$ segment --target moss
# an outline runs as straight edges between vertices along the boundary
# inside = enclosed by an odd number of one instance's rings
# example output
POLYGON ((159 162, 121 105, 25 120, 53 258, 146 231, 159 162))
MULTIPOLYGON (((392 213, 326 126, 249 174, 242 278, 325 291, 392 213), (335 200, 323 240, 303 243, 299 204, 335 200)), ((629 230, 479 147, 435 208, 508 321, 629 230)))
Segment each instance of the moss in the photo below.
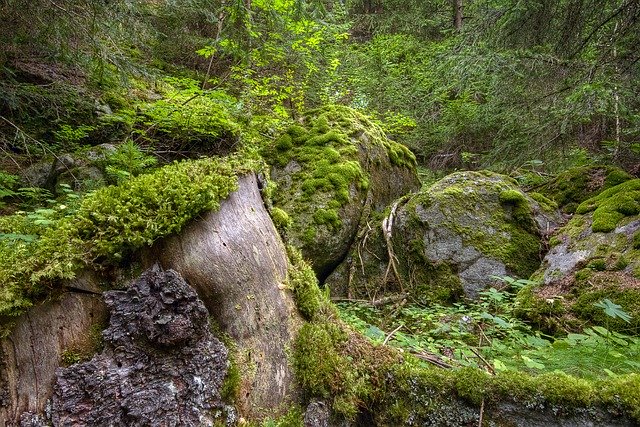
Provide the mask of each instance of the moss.
POLYGON ((235 402, 239 395, 242 382, 242 379, 239 367, 233 356, 229 356, 229 361, 227 367, 227 371, 226 376, 220 390, 220 397, 226 402, 235 402))
POLYGON ((511 276, 528 277, 540 266, 541 239, 534 219, 530 199, 513 185, 512 181, 501 175, 486 171, 457 173, 450 175, 410 199, 403 211, 408 212, 402 246, 407 253, 401 259, 407 277, 417 284, 422 299, 438 295, 449 301, 459 298, 463 292, 456 265, 445 259, 433 266, 425 256, 424 239, 426 230, 445 228, 460 238, 464 247, 472 247, 484 256, 504 263, 511 276))
POLYGON ((336 229, 340 227, 341 223, 340 219, 336 210, 330 209, 319 209, 313 214, 313 218, 316 224, 321 225, 326 225, 333 229, 336 229))
POLYGON ((593 259, 588 263, 587 268, 597 271, 605 271, 607 266, 606 265, 606 261, 603 259, 593 259))
POLYGON ((633 248, 636 249, 640 249, 640 230, 639 230, 635 232, 632 239, 633 239, 633 248))
POLYGON ((286 211, 277 207, 275 207, 270 210, 270 214, 273 222, 277 229, 282 232, 286 231, 286 229, 290 227, 292 221, 290 217, 286 211))
MULTIPOLYGON (((293 405, 293 407, 285 414, 278 418, 274 419, 268 419, 264 420, 259 424, 255 424, 256 426, 267 427, 304 427, 304 413, 302 409, 297 405, 293 405)), ((252 423, 248 423, 245 427, 252 427, 252 423)))
POLYGON ((639 422, 640 374, 625 375, 609 380, 584 380, 558 372, 533 375, 524 372, 508 371, 490 375, 482 370, 474 368, 441 369, 424 363, 407 354, 400 355, 396 350, 383 346, 377 346, 350 331, 329 313, 324 313, 309 324, 303 325, 294 347, 294 365, 297 378, 310 397, 320 397, 332 403, 333 410, 353 421, 361 410, 373 414, 375 425, 465 425, 477 422, 477 414, 483 404, 487 411, 487 421, 492 423, 492 409, 501 404, 513 405, 517 408, 545 408, 559 415, 589 412, 596 409, 628 415, 639 422))
POLYGON ((596 387, 599 392, 599 398, 603 403, 613 407, 623 412, 628 412, 635 421, 640 421, 640 374, 626 375, 628 376, 616 377, 599 383, 596 387))
POLYGON ((287 250, 289 259, 288 280, 288 284, 293 291, 298 309, 304 317, 310 320, 314 318, 325 298, 318 286, 318 282, 314 273, 309 264, 304 261, 300 252, 292 246, 288 245, 287 250))
POLYGON ((582 215, 593 211, 593 219, 592 230, 595 232, 609 232, 614 230, 619 222, 626 217, 640 214, 640 179, 634 179, 623 183, 604 191, 598 195, 581 203, 575 212, 582 215))
POLYGON ((608 270, 604 259, 595 259, 584 268, 575 272, 573 276, 564 280, 562 289, 557 290, 561 295, 540 297, 537 290, 534 286, 528 286, 519 291, 516 300, 516 315, 529 321, 536 325, 538 329, 552 333, 563 333, 567 330, 579 330, 588 325, 600 325, 612 330, 634 335, 640 333, 640 290, 635 279, 627 273, 608 270), (600 308, 593 305, 607 298, 617 304, 632 317, 630 323, 609 316, 600 308))
POLYGON ((529 203, 522 192, 512 189, 504 190, 499 194, 499 199, 501 203, 513 206, 513 218, 519 221, 521 221, 527 224, 527 228, 530 228, 530 223, 532 219, 532 211, 529 203))
POLYGON ((534 285, 528 285, 520 290, 517 295, 514 314, 519 317, 527 319, 540 330, 554 332, 557 328, 557 318, 563 315, 566 311, 561 299, 555 298, 542 299, 535 292, 536 289, 534 285))
POLYGON ((262 154, 269 164, 285 169, 284 173, 291 178, 283 181, 278 192, 273 197, 274 205, 286 210, 293 220, 288 236, 305 244, 310 244, 316 239, 308 231, 312 225, 316 233, 333 233, 343 226, 341 209, 354 200, 364 199, 371 183, 366 168, 379 157, 388 156, 388 163, 415 169, 415 157, 407 148, 389 140, 379 126, 362 114, 350 108, 338 106, 330 106, 310 111, 304 115, 300 122, 290 126, 274 143, 262 149, 262 154))
POLYGON ((579 204, 602 191, 620 184, 633 178, 632 176, 617 168, 609 166, 591 166, 583 167, 573 168, 562 173, 553 180, 539 189, 540 193, 552 200, 565 212, 570 213, 574 213, 579 204))
POLYGON ((542 194, 537 192, 531 192, 527 194, 534 200, 539 203, 543 210, 547 212, 552 212, 558 209, 558 204, 554 201, 548 198, 542 194))
POLYGON ((597 276, 591 278, 591 282, 596 284, 595 289, 589 290, 586 286, 578 291, 575 300, 571 303, 570 308, 571 312, 579 318, 594 324, 606 326, 609 329, 629 333, 633 335, 640 333, 640 289, 621 289, 615 282, 606 283, 607 279, 602 276, 597 276), (621 306, 622 310, 631 316, 631 320, 629 324, 618 318, 613 318, 607 315, 604 310, 593 305, 605 299, 608 299, 621 306))
POLYGON ((303 325, 299 332, 294 346, 293 363, 297 378, 303 388, 314 395, 326 398, 341 389, 345 373, 349 371, 349 360, 338 353, 337 346, 342 342, 346 341, 347 335, 342 329, 331 323, 308 323, 303 325))
POLYGON ((0 219, 0 231, 18 223, 27 224, 31 221, 31 232, 36 238, 33 242, 0 240, 0 316, 16 316, 32 304, 33 299, 45 296, 58 286, 60 279, 72 279, 77 269, 88 266, 96 268, 108 264, 117 264, 133 250, 152 243, 157 239, 178 232, 193 218, 204 211, 217 209, 221 201, 237 188, 237 175, 258 167, 254 160, 233 157, 222 159, 206 159, 176 163, 159 169, 152 173, 136 177, 118 186, 104 187, 90 194, 81 201, 76 209, 65 216, 51 219, 49 225, 43 228, 23 215, 0 219))

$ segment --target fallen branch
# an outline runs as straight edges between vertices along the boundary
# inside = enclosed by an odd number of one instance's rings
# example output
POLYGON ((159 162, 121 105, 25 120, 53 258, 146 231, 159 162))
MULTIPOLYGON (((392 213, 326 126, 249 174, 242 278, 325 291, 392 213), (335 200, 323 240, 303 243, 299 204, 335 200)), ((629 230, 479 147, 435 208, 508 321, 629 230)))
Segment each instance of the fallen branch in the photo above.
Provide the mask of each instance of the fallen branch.
POLYGON ((393 335, 401 329, 404 325, 402 324, 396 328, 391 332, 389 333, 383 342, 383 345, 386 345, 393 335))
POLYGON ((410 351, 411 354, 420 359, 430 363, 441 368, 448 369, 454 368, 453 366, 441 360, 437 355, 430 353, 424 352, 410 351))

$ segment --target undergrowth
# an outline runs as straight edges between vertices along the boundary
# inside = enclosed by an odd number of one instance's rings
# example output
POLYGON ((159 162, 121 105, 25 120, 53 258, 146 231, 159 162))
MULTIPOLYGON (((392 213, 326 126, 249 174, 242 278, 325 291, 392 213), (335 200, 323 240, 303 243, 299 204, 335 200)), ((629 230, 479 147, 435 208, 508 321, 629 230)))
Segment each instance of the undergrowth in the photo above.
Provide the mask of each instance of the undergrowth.
MULTIPOLYGON (((338 304, 342 318, 376 343, 387 343, 392 346, 413 354, 427 362, 444 366, 481 368, 491 373, 502 371, 526 371, 532 373, 539 373, 560 371, 573 376, 589 379, 606 378, 640 371, 640 338, 613 331, 601 326, 586 327, 581 333, 570 333, 560 337, 552 337, 535 330, 529 325, 516 317, 515 289, 529 281, 500 278, 510 286, 499 289, 494 287, 482 292, 479 302, 458 303, 451 306, 434 305, 427 307, 412 305, 388 308, 376 308, 367 304, 344 302, 338 304)), ((623 318, 628 315, 606 299, 594 305, 597 309, 603 309, 608 316, 623 318)))

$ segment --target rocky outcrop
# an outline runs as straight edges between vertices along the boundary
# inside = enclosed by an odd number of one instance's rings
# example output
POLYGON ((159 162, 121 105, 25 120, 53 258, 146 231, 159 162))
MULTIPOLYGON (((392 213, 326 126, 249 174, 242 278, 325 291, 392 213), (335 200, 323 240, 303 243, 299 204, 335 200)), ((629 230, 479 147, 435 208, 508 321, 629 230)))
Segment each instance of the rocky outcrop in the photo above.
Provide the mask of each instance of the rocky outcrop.
POLYGON ((218 211, 209 213, 188 226, 179 234, 156 244, 145 256, 148 266, 157 261, 164 267, 178 271, 199 294, 219 328, 235 342, 238 356, 236 361, 242 374, 237 403, 241 412, 249 417, 259 418, 266 415, 287 411, 290 403, 294 401, 297 389, 286 353, 301 321, 290 291, 286 286, 288 261, 286 251, 261 199, 255 175, 239 177, 238 190, 222 203, 218 211))
POLYGON ((522 191, 511 178, 489 172, 461 172, 450 175, 417 194, 400 200, 393 205, 389 216, 371 228, 345 263, 327 282, 332 289, 350 289, 351 294, 371 298, 374 290, 378 295, 386 290, 409 290, 416 299, 424 301, 454 300, 462 296, 474 298, 495 280, 490 276, 512 276, 526 278, 539 266, 544 249, 544 238, 560 221, 559 215, 546 204, 535 200, 522 191))
POLYGON ((0 341, 0 425, 14 425, 22 413, 27 411, 36 413, 44 411, 47 400, 51 397, 55 378, 55 371, 66 359, 89 355, 96 347, 96 334, 106 318, 106 309, 98 289, 96 278, 88 274, 84 274, 67 286, 76 290, 63 293, 58 297, 35 307, 17 319, 9 335, 0 341))
POLYGON ((362 224, 368 220, 371 211, 380 211, 397 198, 419 188, 415 165, 415 157, 407 148, 388 139, 380 127, 365 116, 350 108, 334 106, 312 111, 305 115, 299 123, 289 128, 264 154, 271 167, 271 177, 277 186, 272 195, 274 205, 278 212, 274 219, 285 232, 290 243, 301 249, 305 258, 309 259, 318 277, 322 282, 345 257, 362 224))
POLYGON ((551 329, 562 328, 577 328, 586 321, 593 322, 626 331, 640 331, 640 241, 640 180, 635 179, 610 188, 578 205, 574 216, 565 227, 558 230, 550 240, 551 248, 533 277, 540 285, 522 290, 518 296, 522 310, 522 314, 540 323, 542 327, 551 329), (608 299, 632 316, 629 323, 606 315, 602 309, 593 305, 608 299))
POLYGON ((193 289, 174 271, 163 271, 156 267, 144 273, 124 291, 109 291, 104 295, 111 314, 109 326, 103 333, 104 350, 89 361, 58 370, 49 414, 54 425, 100 425, 123 426, 139 425, 158 426, 170 425, 197 426, 213 423, 215 413, 221 409, 220 387, 226 374, 227 350, 211 333, 206 308, 193 289))

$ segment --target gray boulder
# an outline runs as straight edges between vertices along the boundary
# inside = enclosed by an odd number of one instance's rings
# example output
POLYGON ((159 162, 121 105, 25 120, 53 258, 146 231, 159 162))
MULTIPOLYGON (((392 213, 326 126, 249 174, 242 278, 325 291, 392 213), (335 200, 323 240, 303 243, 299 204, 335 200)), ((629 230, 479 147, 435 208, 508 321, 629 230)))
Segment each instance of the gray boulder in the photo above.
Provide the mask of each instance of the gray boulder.
POLYGON ((461 297, 478 298, 478 293, 495 282, 494 276, 513 276, 526 279, 539 266, 544 250, 544 238, 547 232, 556 228, 561 218, 555 211, 521 191, 515 181, 505 176, 485 171, 481 172, 459 172, 450 175, 417 194, 399 200, 394 204, 386 218, 371 227, 345 262, 327 281, 329 286, 344 293, 347 288, 349 295, 371 298, 389 291, 409 291, 419 301, 451 301, 461 297))
POLYGON ((554 234, 550 240, 551 248, 545 257, 542 264, 532 277, 539 285, 523 289, 518 296, 523 315, 552 330, 578 328, 587 321, 628 332, 640 333, 640 251, 640 179, 634 179, 612 187, 582 202, 576 209, 576 213, 568 223, 554 234), (632 316, 629 322, 607 316, 602 309, 593 305, 608 299, 632 316))

